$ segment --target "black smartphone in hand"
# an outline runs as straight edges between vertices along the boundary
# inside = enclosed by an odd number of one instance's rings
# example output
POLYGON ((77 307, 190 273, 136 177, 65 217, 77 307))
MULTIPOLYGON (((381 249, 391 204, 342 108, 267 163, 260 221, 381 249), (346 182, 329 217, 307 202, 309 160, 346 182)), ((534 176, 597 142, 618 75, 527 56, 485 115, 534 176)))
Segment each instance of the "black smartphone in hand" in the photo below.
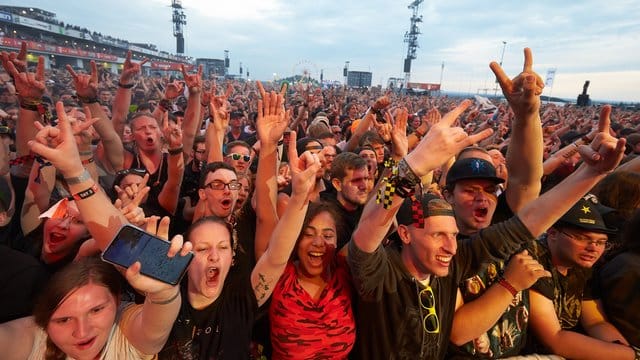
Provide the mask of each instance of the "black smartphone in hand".
POLYGON ((124 224, 120 230, 102 254, 102 260, 121 267, 127 268, 137 261, 141 262, 141 272, 142 274, 171 285, 177 285, 184 275, 194 255, 191 252, 184 256, 177 254, 170 259, 167 255, 170 245, 168 241, 162 239, 141 229, 129 224, 124 224))

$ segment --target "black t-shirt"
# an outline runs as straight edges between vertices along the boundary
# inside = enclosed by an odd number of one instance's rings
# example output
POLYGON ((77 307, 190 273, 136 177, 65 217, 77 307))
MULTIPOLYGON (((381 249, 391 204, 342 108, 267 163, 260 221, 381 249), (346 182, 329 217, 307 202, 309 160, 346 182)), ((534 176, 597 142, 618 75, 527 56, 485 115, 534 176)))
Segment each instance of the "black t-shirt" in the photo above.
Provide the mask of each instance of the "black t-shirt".
POLYGON ((199 310, 192 308, 188 300, 186 276, 181 287, 183 300, 181 308, 168 340, 163 349, 158 355, 158 359, 169 359, 174 360, 181 359, 214 359, 218 360, 229 359, 248 359, 253 324, 258 308, 257 301, 251 285, 250 278, 246 276, 247 272, 235 268, 236 264, 231 269, 225 281, 223 290, 217 300, 206 308, 199 310))
POLYGON ((423 319, 426 315, 419 302, 419 293, 424 287, 407 270, 402 262, 399 251, 391 247, 385 248, 381 246, 371 254, 365 253, 358 249, 353 241, 349 243, 349 250, 347 258, 358 294, 356 305, 357 341, 352 355, 354 359, 444 359, 451 331, 458 283, 463 279, 477 273, 482 263, 490 260, 497 261, 506 259, 524 244, 535 240, 521 221, 516 216, 509 220, 482 230, 471 239, 458 241, 458 250, 450 267, 449 275, 445 277, 432 277, 430 283, 435 299, 435 306, 440 325, 439 333, 435 334, 428 333, 423 330, 423 319))

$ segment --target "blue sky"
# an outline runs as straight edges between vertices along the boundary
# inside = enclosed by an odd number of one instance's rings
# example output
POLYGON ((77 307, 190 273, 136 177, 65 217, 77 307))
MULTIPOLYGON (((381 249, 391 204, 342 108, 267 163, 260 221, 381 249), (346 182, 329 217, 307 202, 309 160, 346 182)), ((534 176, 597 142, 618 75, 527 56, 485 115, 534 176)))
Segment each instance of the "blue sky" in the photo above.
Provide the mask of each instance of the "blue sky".
MULTIPOLYGON (((419 7, 423 19, 417 57, 412 66, 412 81, 436 83, 440 81, 441 63, 445 63, 442 85, 444 90, 475 93, 486 88, 493 94, 494 81, 488 65, 491 60, 499 61, 504 40, 506 44, 503 65, 507 73, 514 76, 521 70, 524 46, 532 47, 534 56, 534 69, 544 78, 548 69, 557 68, 554 88, 546 88, 544 94, 575 99, 586 79, 591 81, 589 92, 593 100, 640 101, 640 3, 632 0, 562 2, 542 0, 534 2, 450 0, 426 1, 419 7)), ((411 12, 406 6, 412 1, 362 0, 244 0, 226 1, 182 0, 188 22, 185 29, 186 54, 195 57, 223 58, 225 48, 230 51, 231 71, 237 73, 240 61, 254 79, 268 80, 308 70, 316 78, 323 68, 325 79, 341 80, 345 61, 349 61, 351 70, 372 71, 374 83, 385 83, 389 77, 403 77, 402 64, 407 51, 402 37, 409 27, 411 12)), ((154 43, 162 50, 175 52, 175 40, 172 35, 170 0, 51 1, 39 0, 11 0, 8 5, 31 6, 55 12, 60 20, 131 41, 154 43)))

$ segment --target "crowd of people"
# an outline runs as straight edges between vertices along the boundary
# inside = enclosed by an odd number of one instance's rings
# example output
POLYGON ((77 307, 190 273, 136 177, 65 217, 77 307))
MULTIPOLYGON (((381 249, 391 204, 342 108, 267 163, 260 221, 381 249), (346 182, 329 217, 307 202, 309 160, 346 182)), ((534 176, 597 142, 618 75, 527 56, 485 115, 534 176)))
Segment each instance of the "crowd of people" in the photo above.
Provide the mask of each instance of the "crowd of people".
POLYGON ((550 359, 640 359, 640 291, 640 242, 634 234, 640 226, 640 112, 616 107, 542 104, 543 81, 533 69, 532 51, 525 48, 523 71, 511 79, 496 62, 489 64, 501 87, 505 100, 415 96, 373 88, 317 87, 307 83, 218 82, 203 77, 201 69, 176 76, 141 76, 141 64, 128 55, 119 75, 101 72, 92 61, 88 70, 45 70, 43 59, 28 65, 26 44, 18 53, 1 52, 0 131, 0 348, 7 359, 456 359, 479 358, 550 359), (124 270, 100 260, 100 256, 124 224, 132 224, 170 242, 167 257, 195 254, 182 281, 175 286, 146 276, 139 261, 124 270))

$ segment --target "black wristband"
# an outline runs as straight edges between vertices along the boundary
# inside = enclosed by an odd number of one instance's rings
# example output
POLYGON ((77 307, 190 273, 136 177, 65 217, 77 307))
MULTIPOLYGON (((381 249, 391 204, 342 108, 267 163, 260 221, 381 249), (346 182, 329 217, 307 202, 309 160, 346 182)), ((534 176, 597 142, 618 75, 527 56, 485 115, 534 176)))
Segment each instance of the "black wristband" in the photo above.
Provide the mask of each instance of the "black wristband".
POLYGON ((128 84, 123 84, 120 82, 118 82, 118 87, 125 89, 130 89, 134 87, 135 85, 134 83, 128 84))
POLYGON ((93 98, 84 97, 78 96, 78 98, 81 102, 85 104, 89 104, 98 103, 99 101, 97 97, 93 98))
POLYGON ((171 155, 177 155, 182 153, 183 151, 183 146, 180 146, 180 147, 173 149, 168 149, 168 153, 171 155))

